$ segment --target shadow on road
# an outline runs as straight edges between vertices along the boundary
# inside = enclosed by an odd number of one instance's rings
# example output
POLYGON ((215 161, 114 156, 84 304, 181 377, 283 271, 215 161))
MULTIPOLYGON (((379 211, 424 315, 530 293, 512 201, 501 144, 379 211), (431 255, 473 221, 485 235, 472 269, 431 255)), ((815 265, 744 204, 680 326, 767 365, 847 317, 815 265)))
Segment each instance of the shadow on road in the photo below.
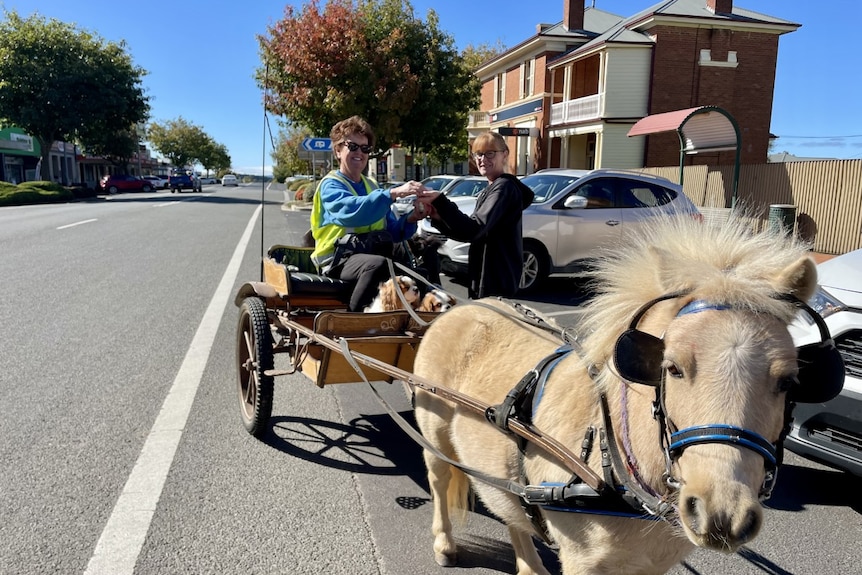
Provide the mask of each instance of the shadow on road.
POLYGON ((862 485, 862 479, 846 472, 798 466, 785 463, 780 468, 776 487, 771 498, 763 503, 770 508, 786 511, 801 511, 808 505, 834 506, 838 507, 849 506, 858 513, 862 513, 862 497, 848 498, 848 494, 858 494, 862 485))
MULTIPOLYGON (((405 444, 413 445, 412 441, 387 414, 362 415, 346 424, 309 418, 286 416, 275 416, 270 419, 271 431, 264 439, 265 443, 289 455, 317 464, 356 473, 383 475, 406 475, 428 493, 424 462, 419 449, 405 449, 405 444)), ((414 420, 412 411, 399 413, 412 425, 414 420)))
MULTIPOLYGON (((529 291, 519 292, 514 298, 524 302, 543 303, 570 306, 580 306, 594 294, 590 287, 588 280, 582 277, 560 276, 552 276, 544 280, 541 285, 529 291)), ((469 281, 465 276, 444 276, 444 287, 458 286, 466 294, 469 281)))

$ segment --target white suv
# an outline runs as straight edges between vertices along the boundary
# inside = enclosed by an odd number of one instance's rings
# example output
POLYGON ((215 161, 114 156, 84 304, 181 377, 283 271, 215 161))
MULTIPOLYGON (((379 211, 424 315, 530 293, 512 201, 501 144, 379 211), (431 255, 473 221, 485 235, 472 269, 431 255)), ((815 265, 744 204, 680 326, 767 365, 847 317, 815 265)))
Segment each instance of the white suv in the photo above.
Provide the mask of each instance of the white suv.
MULTIPOLYGON (((795 453, 862 477, 862 249, 826 260, 818 265, 818 290, 808 303, 822 316, 844 361, 845 367, 844 387, 838 396, 824 403, 800 403, 794 408, 792 428, 784 445, 795 453)), ((820 342, 820 330, 804 313, 800 313, 789 329, 797 346, 820 342)))
MULTIPOLYGON (((523 177, 521 181, 532 189, 535 195, 533 203, 523 211, 524 266, 521 284, 522 291, 537 287, 549 274, 577 274, 582 272, 600 249, 621 241, 623 232, 661 214, 680 213, 702 219, 696 207, 683 193, 680 186, 664 178, 631 171, 600 169, 595 170, 548 169, 523 177)), ((469 244, 448 239, 440 249, 441 267, 444 273, 457 274, 466 271, 469 244)), ((464 197, 452 199, 464 213, 472 214, 477 198, 464 197)), ((426 218, 420 225, 420 233, 430 236, 441 235, 426 218)))

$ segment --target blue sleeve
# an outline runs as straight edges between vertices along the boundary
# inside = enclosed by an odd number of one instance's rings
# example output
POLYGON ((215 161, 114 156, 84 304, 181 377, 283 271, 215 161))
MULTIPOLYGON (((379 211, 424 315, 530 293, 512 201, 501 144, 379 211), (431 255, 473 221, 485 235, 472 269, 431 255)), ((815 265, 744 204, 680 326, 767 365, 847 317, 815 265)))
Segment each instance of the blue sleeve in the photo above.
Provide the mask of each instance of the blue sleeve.
POLYGON ((386 217, 386 228, 392 236, 394 241, 399 242, 410 238, 416 233, 418 225, 416 222, 408 222, 409 213, 399 217, 390 209, 386 217))
POLYGON ((381 189, 374 190, 368 195, 355 195, 340 181, 333 178, 328 178, 323 180, 317 193, 319 193, 322 207, 323 225, 332 224, 348 228, 367 226, 385 217, 389 224, 390 207, 392 203, 389 192, 381 189))

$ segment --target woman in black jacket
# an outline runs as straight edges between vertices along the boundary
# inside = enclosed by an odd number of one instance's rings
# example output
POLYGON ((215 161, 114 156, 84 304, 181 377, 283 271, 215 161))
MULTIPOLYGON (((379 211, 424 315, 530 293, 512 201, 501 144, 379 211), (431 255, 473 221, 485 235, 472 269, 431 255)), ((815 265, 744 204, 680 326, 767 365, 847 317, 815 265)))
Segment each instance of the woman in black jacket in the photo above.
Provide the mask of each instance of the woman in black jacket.
POLYGON ((519 288, 523 267, 522 212, 532 201, 534 193, 516 177, 504 172, 508 164, 509 150, 504 138, 496 132, 485 132, 474 140, 472 147, 473 156, 481 174, 488 179, 489 184, 478 197, 473 214, 467 217, 455 204, 439 192, 427 191, 420 194, 419 201, 430 206, 427 211, 441 233, 456 240, 470 242, 468 258, 469 298, 474 299, 489 296, 513 297, 519 288))

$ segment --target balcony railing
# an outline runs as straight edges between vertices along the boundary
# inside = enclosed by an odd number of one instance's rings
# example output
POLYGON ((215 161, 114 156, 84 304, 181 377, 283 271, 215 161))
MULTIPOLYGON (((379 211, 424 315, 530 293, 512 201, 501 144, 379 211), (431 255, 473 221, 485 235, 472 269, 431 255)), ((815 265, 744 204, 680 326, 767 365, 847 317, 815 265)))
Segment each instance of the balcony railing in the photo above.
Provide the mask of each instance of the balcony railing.
POLYGON ((488 112, 484 111, 470 111, 469 113, 468 128, 488 128, 490 125, 490 120, 488 112))
POLYGON ((550 124, 555 125, 571 123, 580 121, 600 118, 602 114, 603 94, 598 94, 557 103, 551 106, 551 115, 550 124))

